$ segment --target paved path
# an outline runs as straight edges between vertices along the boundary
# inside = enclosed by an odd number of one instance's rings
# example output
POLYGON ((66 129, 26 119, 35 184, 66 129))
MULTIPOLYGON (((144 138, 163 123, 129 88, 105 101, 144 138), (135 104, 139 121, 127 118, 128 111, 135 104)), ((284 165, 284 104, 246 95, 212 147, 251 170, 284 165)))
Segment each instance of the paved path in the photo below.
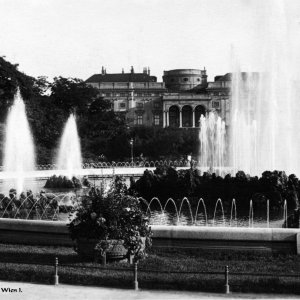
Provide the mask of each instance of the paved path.
POLYGON ((69 300, 73 299, 80 300, 88 299, 107 300, 146 300, 150 299, 157 300, 169 300, 210 299, 208 300, 217 299, 300 299, 300 296, 284 295, 247 294, 231 294, 227 295, 223 294, 219 294, 195 292, 148 290, 143 290, 137 291, 112 288, 93 287, 66 285, 57 285, 59 286, 26 283, 8 282, 0 281, 0 299, 45 300, 69 300), (3 289, 11 289, 12 292, 8 292, 3 289), (12 291, 14 289, 17 291, 12 291))

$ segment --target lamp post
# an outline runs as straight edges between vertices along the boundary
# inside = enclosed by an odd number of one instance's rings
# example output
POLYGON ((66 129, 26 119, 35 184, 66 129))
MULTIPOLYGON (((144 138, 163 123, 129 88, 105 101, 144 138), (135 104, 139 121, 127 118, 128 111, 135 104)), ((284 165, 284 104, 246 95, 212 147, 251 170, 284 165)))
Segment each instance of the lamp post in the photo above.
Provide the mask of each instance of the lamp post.
POLYGON ((133 138, 130 139, 131 151, 131 163, 133 163, 133 142, 134 142, 133 138))
POLYGON ((192 156, 191 155, 187 155, 187 159, 188 163, 190 166, 191 167, 192 156))

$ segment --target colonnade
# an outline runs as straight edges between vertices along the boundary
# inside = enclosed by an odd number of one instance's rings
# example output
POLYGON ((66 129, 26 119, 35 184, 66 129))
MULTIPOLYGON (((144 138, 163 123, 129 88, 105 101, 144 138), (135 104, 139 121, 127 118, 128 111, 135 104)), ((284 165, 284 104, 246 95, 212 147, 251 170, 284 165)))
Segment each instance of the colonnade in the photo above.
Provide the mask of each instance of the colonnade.
MULTIPOLYGON (((182 128, 183 127, 190 127, 194 128, 199 126, 196 126, 196 108, 200 108, 198 110, 199 119, 200 117, 200 115, 203 114, 205 115, 206 109, 204 106, 200 105, 193 107, 188 105, 188 106, 191 110, 192 116, 192 126, 184 126, 183 121, 183 107, 187 107, 187 105, 180 107, 176 105, 175 107, 178 109, 179 113, 179 124, 176 126, 173 125, 175 124, 170 124, 170 108, 173 107, 175 106, 171 106, 167 109, 163 111, 163 127, 168 127, 170 126, 182 128)), ((177 114, 175 109, 174 113, 177 114)), ((189 113, 188 111, 185 113, 189 113)))

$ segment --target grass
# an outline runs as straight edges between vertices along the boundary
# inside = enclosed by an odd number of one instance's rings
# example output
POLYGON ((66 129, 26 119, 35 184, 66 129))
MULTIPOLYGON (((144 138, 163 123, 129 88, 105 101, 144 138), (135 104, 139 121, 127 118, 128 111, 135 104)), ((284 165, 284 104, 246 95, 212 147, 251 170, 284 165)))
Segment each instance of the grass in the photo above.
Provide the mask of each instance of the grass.
MULTIPOLYGON (((287 293, 300 294, 300 277, 280 277, 279 274, 300 274, 300 256, 279 254, 257 254, 246 252, 232 251, 228 252, 224 251, 192 251, 168 249, 163 250, 152 250, 147 259, 139 263, 138 279, 140 288, 159 289, 194 290, 214 292, 222 292, 224 283, 224 268, 228 264, 230 273, 229 278, 230 290, 236 292, 287 293), (263 276, 235 275, 231 274, 236 272, 247 273, 271 273, 276 275, 269 277, 263 276), (202 274, 198 272, 222 272, 222 274, 202 274), (172 273, 170 272, 187 272, 185 273, 172 273)), ((86 285, 111 286, 123 288, 133 288, 133 271, 127 263, 115 263, 109 264, 105 267, 93 262, 85 262, 81 260, 72 248, 64 247, 18 245, 0 244, 0 280, 36 282, 52 284, 54 272, 53 266, 55 257, 59 258, 59 279, 61 283, 86 285)))

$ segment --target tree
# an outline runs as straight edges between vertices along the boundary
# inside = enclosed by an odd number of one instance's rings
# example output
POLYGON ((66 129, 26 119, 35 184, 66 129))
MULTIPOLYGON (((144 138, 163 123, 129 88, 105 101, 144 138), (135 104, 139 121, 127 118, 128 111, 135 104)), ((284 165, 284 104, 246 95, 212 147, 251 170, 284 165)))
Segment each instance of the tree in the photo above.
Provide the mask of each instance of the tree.
POLYGON ((61 108, 57 106, 49 96, 42 96, 38 97, 35 97, 34 100, 27 104, 26 107, 27 115, 33 135, 37 154, 37 162, 40 164, 45 164, 52 163, 53 159, 54 153, 58 146, 58 142, 62 134, 63 128, 66 121, 68 117, 68 113, 61 108))
POLYGON ((95 100, 90 106, 87 113, 79 118, 78 126, 79 128, 79 133, 82 138, 82 149, 86 157, 94 158, 103 154, 110 160, 124 159, 128 154, 126 150, 128 138, 128 131, 126 125, 125 118, 111 110, 110 102, 100 97, 95 100))
POLYGON ((34 81, 33 88, 34 94, 37 95, 46 95, 49 89, 50 85, 46 76, 38 76, 34 81))
POLYGON ((50 86, 51 93, 51 97, 57 106, 61 108, 70 113, 75 111, 77 115, 82 115, 88 111, 88 106, 97 98, 98 94, 98 90, 88 85, 82 80, 77 78, 73 78, 55 77, 53 82, 50 86))
POLYGON ((40 89, 37 88, 37 83, 40 81, 32 77, 31 77, 18 70, 18 64, 13 64, 7 61, 6 61, 4 57, 0 57, 0 122, 4 121, 6 117, 8 109, 12 104, 17 88, 19 88, 22 96, 26 102, 30 101, 34 96, 40 95, 40 89))

